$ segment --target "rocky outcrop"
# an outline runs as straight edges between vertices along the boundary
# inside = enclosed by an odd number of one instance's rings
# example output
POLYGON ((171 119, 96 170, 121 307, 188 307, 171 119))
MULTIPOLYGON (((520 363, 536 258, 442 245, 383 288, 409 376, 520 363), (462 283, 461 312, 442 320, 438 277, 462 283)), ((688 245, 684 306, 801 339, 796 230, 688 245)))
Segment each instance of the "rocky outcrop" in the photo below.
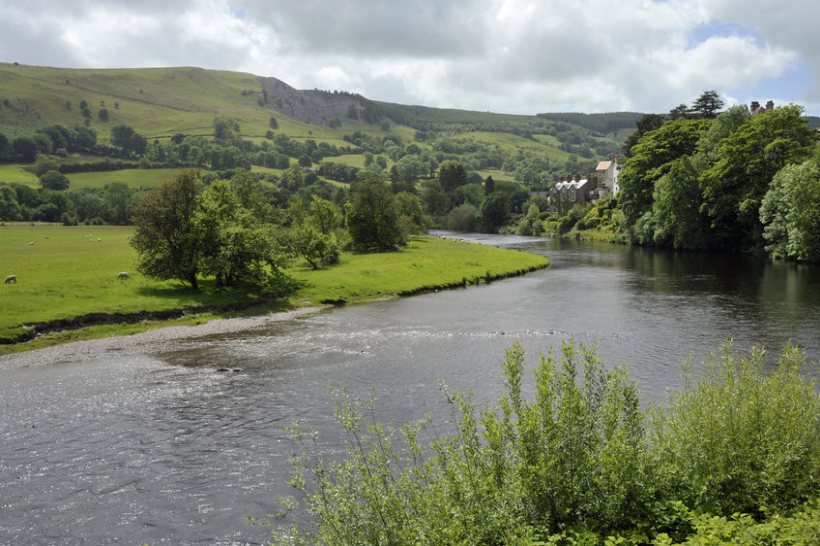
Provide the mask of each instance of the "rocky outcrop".
POLYGON ((294 119, 314 125, 330 125, 336 120, 342 124, 359 121, 371 124, 381 124, 386 121, 392 125, 392 121, 380 111, 377 105, 360 95, 344 92, 330 92, 315 90, 298 90, 276 78, 270 77, 259 77, 262 90, 262 98, 265 105, 294 119))

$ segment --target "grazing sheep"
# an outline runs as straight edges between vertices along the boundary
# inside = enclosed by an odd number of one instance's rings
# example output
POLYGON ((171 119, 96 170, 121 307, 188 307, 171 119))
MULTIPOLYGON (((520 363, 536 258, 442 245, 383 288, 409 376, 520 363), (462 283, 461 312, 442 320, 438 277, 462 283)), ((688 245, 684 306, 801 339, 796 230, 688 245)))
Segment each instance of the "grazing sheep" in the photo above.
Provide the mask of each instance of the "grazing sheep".
POLYGON ((29 246, 33 246, 35 243, 32 241, 28 243, 29 246))
POLYGON ((127 272, 119 272, 118 275, 118 279, 125 280, 127 280, 129 277, 129 273, 127 272))
POLYGON ((14 283, 18 282, 17 281, 17 276, 13 274, 9 274, 11 275, 6 276, 5 280, 5 284, 14 283))

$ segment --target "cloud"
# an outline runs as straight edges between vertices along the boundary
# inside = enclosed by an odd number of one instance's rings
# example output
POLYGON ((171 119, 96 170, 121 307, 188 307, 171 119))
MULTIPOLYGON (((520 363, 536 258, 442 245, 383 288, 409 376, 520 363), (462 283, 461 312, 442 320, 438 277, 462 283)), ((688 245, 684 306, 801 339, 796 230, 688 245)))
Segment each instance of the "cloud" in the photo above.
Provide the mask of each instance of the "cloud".
POLYGON ((781 5, 770 0, 580 0, 576 2, 525 0, 378 1, 374 0, 278 0, 132 1, 122 0, 66 2, 0 0, 0 59, 27 63, 93 67, 193 65, 275 76, 299 88, 346 89, 380 100, 516 113, 633 110, 662 112, 698 96, 705 88, 734 93, 805 67, 812 77, 810 97, 794 96, 789 100, 820 103, 820 48, 814 47, 812 24, 820 15, 814 1, 802 0, 781 5))

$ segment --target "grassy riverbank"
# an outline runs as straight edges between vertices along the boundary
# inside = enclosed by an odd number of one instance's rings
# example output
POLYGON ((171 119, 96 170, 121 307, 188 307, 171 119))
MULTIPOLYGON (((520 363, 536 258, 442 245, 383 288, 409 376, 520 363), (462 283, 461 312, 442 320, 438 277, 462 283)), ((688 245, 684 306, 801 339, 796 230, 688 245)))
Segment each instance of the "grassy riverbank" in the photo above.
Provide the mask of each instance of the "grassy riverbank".
POLYGON ((241 309, 257 301, 261 295, 217 289, 207 279, 198 292, 173 281, 157 281, 146 278, 135 272, 136 254, 128 243, 133 228, 108 226, 86 227, 0 225, 0 277, 15 273, 18 282, 0 285, 0 300, 3 310, 0 319, 0 354, 82 339, 132 333, 170 324, 190 324, 229 314, 263 313, 293 307, 333 302, 357 303, 425 291, 465 285, 522 273, 547 266, 548 259, 533 254, 429 237, 417 237, 398 252, 383 254, 343 254, 339 265, 315 272, 299 262, 288 271, 302 286, 289 302, 268 302, 241 309), (32 342, 7 344, 12 340, 30 335, 30 324, 49 323, 67 319, 66 331, 44 334, 32 342), (113 321, 77 330, 76 318, 101 313, 93 321, 113 321), (120 271, 130 272, 127 280, 117 279, 120 271), (187 309, 184 315, 173 311, 187 309))

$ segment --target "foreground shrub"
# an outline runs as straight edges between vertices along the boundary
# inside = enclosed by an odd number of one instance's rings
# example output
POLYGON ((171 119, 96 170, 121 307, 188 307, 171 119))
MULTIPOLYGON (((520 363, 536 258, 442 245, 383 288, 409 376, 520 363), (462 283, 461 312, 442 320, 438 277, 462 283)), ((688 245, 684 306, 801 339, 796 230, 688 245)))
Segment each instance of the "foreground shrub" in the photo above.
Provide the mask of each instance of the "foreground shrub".
POLYGON ((797 347, 787 345, 771 373, 765 374, 766 354, 762 349, 754 349, 750 356, 740 357, 733 354, 731 345, 727 345, 720 356, 714 354, 707 358, 705 374, 696 381, 690 379, 684 389, 672 395, 669 409, 659 416, 654 431, 655 458, 662 467, 662 478, 673 488, 667 493, 694 507, 700 507, 716 514, 727 515, 737 512, 759 515, 764 508, 787 510, 817 495, 820 484, 820 403, 815 382, 801 377, 799 370, 805 359, 797 347))
MULTIPOLYGON (((292 483, 304 496, 305 507, 315 518, 315 532, 304 535, 296 526, 277 536, 277 544, 433 544, 556 544, 698 544, 759 543, 750 538, 790 533, 794 541, 772 540, 771 544, 810 544, 816 534, 817 496, 820 404, 814 381, 801 378, 797 370, 805 359, 795 347, 787 346, 773 373, 764 375, 765 354, 757 349, 748 357, 736 357, 729 348, 707 360, 706 375, 673 396, 667 409, 654 410, 650 420, 640 408, 636 387, 621 368, 606 372, 593 348, 567 341, 558 356, 542 357, 534 373, 534 395, 528 400, 522 392, 524 357, 521 343, 512 344, 501 367, 507 391, 491 407, 478 412, 469 393, 442 391, 453 406, 448 436, 424 420, 395 429, 363 417, 372 404, 337 394, 336 420, 347 436, 347 457, 336 461, 322 457, 315 437, 295 426, 292 432, 303 448, 292 483), (421 438, 434 430, 428 446, 421 438), (788 511, 808 501, 792 516, 788 511)), ((291 499, 284 506, 297 507, 291 499)))

